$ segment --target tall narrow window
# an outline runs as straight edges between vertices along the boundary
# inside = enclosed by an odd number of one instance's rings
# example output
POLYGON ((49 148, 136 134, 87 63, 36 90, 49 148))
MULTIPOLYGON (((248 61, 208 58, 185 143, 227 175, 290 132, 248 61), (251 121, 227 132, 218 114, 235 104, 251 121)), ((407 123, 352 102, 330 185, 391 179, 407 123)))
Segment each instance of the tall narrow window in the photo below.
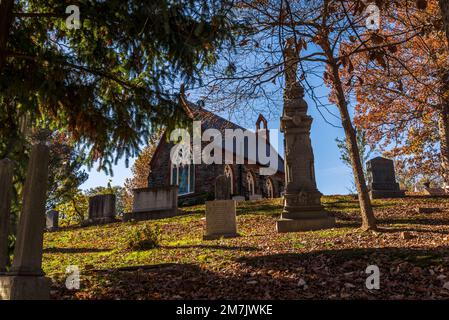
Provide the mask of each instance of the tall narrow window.
POLYGON ((271 199, 274 198, 274 189, 272 180, 269 177, 266 181, 266 187, 267 193, 267 197, 271 199))
POLYGON ((183 195, 194 192, 194 164, 179 164, 181 165, 172 164, 171 177, 171 185, 178 185, 178 194, 183 195))
POLYGON ((254 178, 251 172, 248 172, 247 175, 246 179, 247 179, 248 192, 250 196, 253 195, 255 195, 255 183, 254 178))
POLYGON ((230 185, 231 195, 234 194, 234 188, 233 190, 234 184, 234 180, 233 173, 232 169, 230 165, 226 165, 224 169, 224 175, 230 179, 230 185))

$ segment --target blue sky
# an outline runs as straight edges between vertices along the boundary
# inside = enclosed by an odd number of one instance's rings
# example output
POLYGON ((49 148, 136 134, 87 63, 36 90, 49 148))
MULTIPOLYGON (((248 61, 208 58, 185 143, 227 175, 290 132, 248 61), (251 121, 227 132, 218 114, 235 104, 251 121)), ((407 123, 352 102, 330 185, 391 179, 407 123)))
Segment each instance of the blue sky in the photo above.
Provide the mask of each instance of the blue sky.
MULTIPOLYGON (((349 189, 352 185, 352 173, 350 169, 344 165, 340 159, 340 154, 335 142, 336 137, 344 137, 344 133, 343 129, 334 127, 328 124, 320 114, 312 101, 306 97, 306 100, 309 104, 309 113, 314 119, 311 134, 312 144, 314 149, 315 159, 315 167, 318 187, 321 192, 326 195, 335 194, 347 194, 349 189)), ((124 158, 117 165, 113 167, 114 173, 113 177, 107 175, 102 172, 96 172, 95 167, 89 172, 89 179, 82 185, 82 189, 87 189, 98 186, 107 186, 108 181, 112 179, 112 184, 123 186, 125 179, 131 177, 131 166, 135 160, 130 160, 130 167, 126 168, 124 158)), ((279 119, 270 119, 268 125, 270 129, 279 129, 279 119)), ((247 123, 255 123, 256 119, 245 119, 245 121, 239 121, 239 119, 233 119, 233 121, 244 126, 247 123)), ((283 136, 280 134, 278 144, 280 153, 283 154, 283 136)), ((325 92, 314 92, 317 94, 325 94, 325 92)), ((281 111, 282 106, 275 106, 281 111)), ((249 128, 254 130, 254 126, 249 128)))

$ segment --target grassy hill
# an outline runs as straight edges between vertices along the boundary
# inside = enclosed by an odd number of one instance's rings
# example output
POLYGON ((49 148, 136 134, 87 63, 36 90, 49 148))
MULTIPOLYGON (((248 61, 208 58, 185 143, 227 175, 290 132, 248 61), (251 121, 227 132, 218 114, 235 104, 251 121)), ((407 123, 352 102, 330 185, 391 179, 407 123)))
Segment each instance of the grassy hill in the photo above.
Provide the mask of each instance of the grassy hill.
POLYGON ((379 221, 380 233, 364 233, 359 231, 358 202, 349 196, 323 197, 325 207, 337 217, 337 227, 330 230, 284 234, 275 233, 275 222, 282 210, 281 199, 240 203, 238 207, 238 230, 242 237, 209 241, 202 240, 205 226, 203 206, 182 208, 184 216, 155 221, 120 223, 84 228, 69 228, 45 235, 43 269, 53 280, 52 297, 60 299, 229 299, 386 298, 449 298, 449 199, 418 197, 374 201, 375 213, 379 221), (160 230, 159 247, 151 249, 129 249, 129 240, 145 226, 160 230), (366 266, 377 264, 381 271, 381 290, 370 291, 365 288, 366 266), (81 273, 81 289, 72 291, 65 289, 66 269, 70 265, 78 266, 81 273), (439 208, 440 212, 420 214, 415 210, 419 207, 439 208))

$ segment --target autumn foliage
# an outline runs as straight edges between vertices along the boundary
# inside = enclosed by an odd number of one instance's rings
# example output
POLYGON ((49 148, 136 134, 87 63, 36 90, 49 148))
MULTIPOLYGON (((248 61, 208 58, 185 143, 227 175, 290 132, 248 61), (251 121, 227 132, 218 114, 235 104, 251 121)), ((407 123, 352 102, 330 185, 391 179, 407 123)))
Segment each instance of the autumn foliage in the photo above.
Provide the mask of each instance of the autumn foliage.
MULTIPOLYGON (((376 50, 353 55, 346 72, 346 91, 353 91, 357 104, 355 112, 355 124, 366 132, 370 144, 383 151, 385 155, 397 159, 398 167, 410 177, 433 176, 442 172, 442 163, 449 160, 440 150, 441 143, 448 143, 442 140, 441 125, 448 125, 441 117, 445 110, 443 106, 449 104, 445 93, 446 73, 448 66, 448 48, 444 45, 446 40, 439 9, 438 0, 428 1, 425 10, 415 10, 401 6, 387 7, 383 13, 381 30, 371 35, 372 41, 381 45, 389 42, 393 44, 381 50, 376 50), (417 31, 415 35, 411 31, 417 31)), ((350 50, 352 43, 345 47, 350 50)))

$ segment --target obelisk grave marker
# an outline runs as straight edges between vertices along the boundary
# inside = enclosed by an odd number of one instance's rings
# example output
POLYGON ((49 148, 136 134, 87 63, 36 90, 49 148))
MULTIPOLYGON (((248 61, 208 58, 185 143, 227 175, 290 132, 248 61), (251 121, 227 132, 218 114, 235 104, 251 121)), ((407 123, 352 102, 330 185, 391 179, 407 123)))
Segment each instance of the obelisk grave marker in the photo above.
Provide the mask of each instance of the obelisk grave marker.
POLYGON ((28 166, 26 179, 23 191, 23 197, 22 208, 17 235, 12 267, 10 272, 0 276, 0 300, 40 300, 49 299, 50 295, 50 280, 44 276, 42 268, 43 240, 43 236, 45 225, 45 208, 47 188, 49 153, 49 147, 42 143, 33 146, 28 166))

